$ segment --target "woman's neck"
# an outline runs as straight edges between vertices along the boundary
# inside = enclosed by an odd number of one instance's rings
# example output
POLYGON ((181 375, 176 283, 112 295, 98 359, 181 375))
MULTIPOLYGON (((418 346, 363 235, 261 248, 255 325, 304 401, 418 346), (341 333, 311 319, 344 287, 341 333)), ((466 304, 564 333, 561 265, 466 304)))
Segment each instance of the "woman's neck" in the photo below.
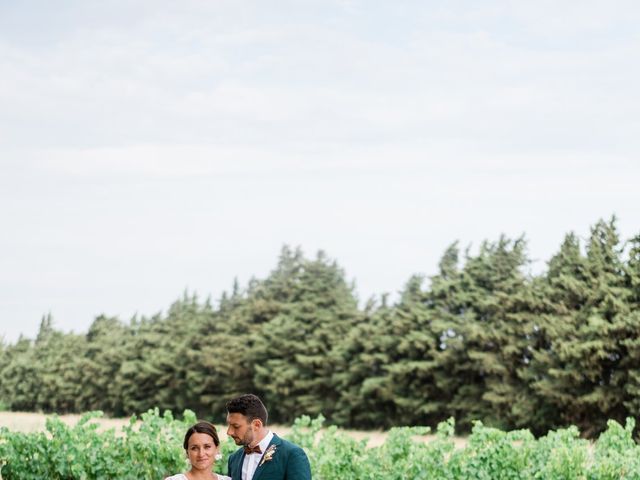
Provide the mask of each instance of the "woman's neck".
POLYGON ((210 471, 195 470, 191 469, 186 475, 189 480, 217 480, 218 478, 216 474, 210 471))

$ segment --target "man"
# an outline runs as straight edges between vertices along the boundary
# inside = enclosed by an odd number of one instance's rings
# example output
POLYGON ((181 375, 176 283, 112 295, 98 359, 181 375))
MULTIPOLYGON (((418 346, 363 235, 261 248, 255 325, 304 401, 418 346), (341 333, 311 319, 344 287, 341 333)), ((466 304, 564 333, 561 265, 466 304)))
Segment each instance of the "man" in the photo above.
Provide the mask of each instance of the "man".
POLYGON ((310 464, 304 450, 300 447, 277 436, 266 427, 268 415, 265 406, 257 396, 252 394, 246 394, 231 400, 227 404, 227 422, 228 426, 227 435, 234 439, 236 444, 243 447, 231 455, 228 460, 228 474, 235 480, 311 480, 310 464))

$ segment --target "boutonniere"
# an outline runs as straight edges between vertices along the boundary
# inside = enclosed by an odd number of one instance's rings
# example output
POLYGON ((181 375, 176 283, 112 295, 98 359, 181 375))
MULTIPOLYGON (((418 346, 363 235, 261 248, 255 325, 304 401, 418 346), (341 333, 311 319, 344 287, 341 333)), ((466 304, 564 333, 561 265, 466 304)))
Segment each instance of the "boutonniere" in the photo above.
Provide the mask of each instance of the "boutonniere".
POLYGON ((260 466, 269 461, 272 460, 273 457, 276 451, 276 446, 277 445, 273 444, 269 447, 268 447, 263 456, 259 465, 260 466))

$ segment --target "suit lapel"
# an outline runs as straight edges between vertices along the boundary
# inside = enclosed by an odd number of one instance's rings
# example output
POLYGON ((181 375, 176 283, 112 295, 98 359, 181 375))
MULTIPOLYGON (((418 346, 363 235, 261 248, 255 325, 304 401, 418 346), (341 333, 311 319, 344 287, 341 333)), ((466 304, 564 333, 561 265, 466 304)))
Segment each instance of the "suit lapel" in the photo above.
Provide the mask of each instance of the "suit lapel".
POLYGON ((275 434, 272 439, 267 448, 263 454, 261 458, 258 466, 251 480, 259 480, 260 477, 266 465, 266 462, 263 463, 264 456, 267 452, 272 446, 272 445, 279 446, 281 442, 280 438, 275 434))
MULTIPOLYGON (((245 455, 246 455, 242 449, 240 449, 239 458, 239 459, 235 464, 235 469, 237 474, 237 478, 242 478, 242 469, 245 455)), ((233 472, 229 472, 229 476, 236 478, 236 476, 233 472)))

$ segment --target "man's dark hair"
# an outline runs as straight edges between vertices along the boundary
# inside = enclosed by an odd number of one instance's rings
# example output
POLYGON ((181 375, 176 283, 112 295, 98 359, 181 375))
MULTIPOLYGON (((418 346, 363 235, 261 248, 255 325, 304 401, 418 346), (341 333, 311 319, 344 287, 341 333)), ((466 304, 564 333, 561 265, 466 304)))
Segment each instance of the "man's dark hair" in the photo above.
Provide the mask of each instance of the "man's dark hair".
POLYGON ((186 451, 188 448, 188 442, 191 436, 195 433, 207 434, 207 435, 211 436, 216 447, 218 447, 220 443, 218 435, 215 426, 209 422, 205 421, 199 421, 199 422, 190 427, 187 431, 184 439, 183 446, 186 451))
POLYGON ((250 422, 255 419, 260 419, 266 427, 268 416, 267 410, 259 397, 253 394, 245 394, 230 400, 226 405, 227 413, 239 413, 247 417, 248 421, 250 422))

